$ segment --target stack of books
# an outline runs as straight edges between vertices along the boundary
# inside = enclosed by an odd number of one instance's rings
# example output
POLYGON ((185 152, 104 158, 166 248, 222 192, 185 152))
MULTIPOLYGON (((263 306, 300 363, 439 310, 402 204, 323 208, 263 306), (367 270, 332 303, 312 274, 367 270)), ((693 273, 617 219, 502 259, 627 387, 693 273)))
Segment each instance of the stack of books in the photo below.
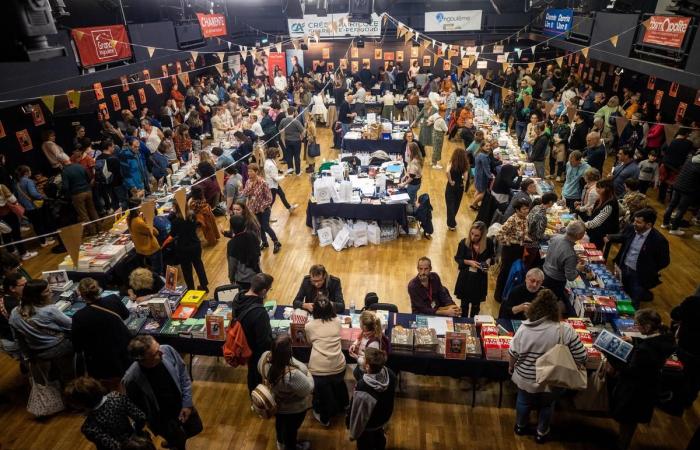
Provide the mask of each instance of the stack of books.
POLYGON ((413 333, 414 339, 414 351, 422 353, 437 353, 437 349, 438 345, 437 336, 435 329, 429 328, 416 328, 413 333))
POLYGON ((283 334, 289 334, 291 322, 288 320, 281 320, 271 319, 270 324, 272 331, 273 339, 283 334))
POLYGON ((405 328, 399 325, 392 328, 391 337, 391 345, 392 351, 401 352, 411 352, 413 349, 413 335, 414 330, 409 328, 405 328))

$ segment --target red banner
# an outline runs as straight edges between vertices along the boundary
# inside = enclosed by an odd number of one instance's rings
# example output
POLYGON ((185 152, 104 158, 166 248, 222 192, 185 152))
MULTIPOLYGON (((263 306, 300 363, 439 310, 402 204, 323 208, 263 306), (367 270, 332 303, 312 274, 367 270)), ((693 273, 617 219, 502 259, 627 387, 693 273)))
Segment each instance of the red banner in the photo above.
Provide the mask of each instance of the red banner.
POLYGON ((126 29, 123 25, 109 25, 111 26, 80 28, 72 29, 72 36, 77 48, 81 63, 83 67, 91 67, 115 61, 131 58, 132 54, 126 29))
POLYGON ((219 36, 225 36, 227 33, 225 16, 221 14, 210 14, 196 13, 199 22, 203 37, 207 38, 219 36))
POLYGON ((279 70, 282 75, 285 76, 287 72, 286 71, 286 53, 269 53, 268 60, 268 72, 271 84, 274 82, 275 70, 279 70))
POLYGON ((651 16, 648 20, 648 25, 644 32, 643 43, 676 48, 680 48, 683 42, 686 31, 688 30, 691 18, 678 16, 651 16))

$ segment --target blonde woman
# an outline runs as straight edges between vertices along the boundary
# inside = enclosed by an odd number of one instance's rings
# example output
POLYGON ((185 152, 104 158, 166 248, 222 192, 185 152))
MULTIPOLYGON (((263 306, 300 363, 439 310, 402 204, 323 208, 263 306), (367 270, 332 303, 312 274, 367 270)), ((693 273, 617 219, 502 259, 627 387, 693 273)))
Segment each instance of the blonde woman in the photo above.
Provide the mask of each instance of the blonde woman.
POLYGON ((315 119, 309 115, 306 119, 305 129, 303 142, 304 144, 304 156, 307 166, 306 173, 313 173, 315 170, 315 166, 316 156, 309 156, 309 150, 311 146, 317 144, 316 133, 316 126, 315 119))
POLYGON ((129 276, 129 284, 128 295, 134 302, 139 303, 146 301, 155 296, 164 286, 164 282, 161 277, 155 274, 150 270, 146 268, 138 268, 133 270, 129 276))

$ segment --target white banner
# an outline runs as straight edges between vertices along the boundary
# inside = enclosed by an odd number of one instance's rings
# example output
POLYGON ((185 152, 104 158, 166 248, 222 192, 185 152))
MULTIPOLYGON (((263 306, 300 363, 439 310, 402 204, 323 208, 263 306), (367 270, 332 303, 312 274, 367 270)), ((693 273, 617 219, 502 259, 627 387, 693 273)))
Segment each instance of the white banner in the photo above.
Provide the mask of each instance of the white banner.
POLYGON ((424 26, 426 32, 431 32, 477 30, 481 30, 482 14, 482 10, 462 10, 460 11, 439 11, 425 12, 425 19, 424 26))
POLYGON ((307 35, 311 36, 318 31, 321 38, 353 36, 362 36, 381 37, 381 17, 375 13, 372 14, 372 21, 370 24, 360 23, 352 23, 348 22, 349 14, 344 13, 340 14, 330 14, 327 16, 321 17, 314 15, 304 15, 304 18, 292 19, 288 19, 288 23, 289 33, 291 37, 299 37, 307 35), (336 31, 331 31, 331 23, 336 22, 336 31), (338 23, 342 19, 344 19, 342 24, 338 23))

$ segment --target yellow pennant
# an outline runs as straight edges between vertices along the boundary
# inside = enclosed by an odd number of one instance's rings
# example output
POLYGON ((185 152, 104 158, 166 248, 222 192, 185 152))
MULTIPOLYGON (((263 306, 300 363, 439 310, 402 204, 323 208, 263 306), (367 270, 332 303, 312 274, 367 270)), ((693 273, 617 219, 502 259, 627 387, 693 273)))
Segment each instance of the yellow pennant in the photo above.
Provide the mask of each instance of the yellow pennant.
POLYGON ((194 63, 196 64, 197 59, 199 52, 195 51, 190 51, 191 56, 194 63))
POLYGON ((581 49, 581 53, 583 54, 585 58, 588 58, 589 48, 590 47, 586 47, 581 49))
POLYGON ((434 65, 436 65, 440 57, 436 54, 434 54, 434 65))
POLYGON ((111 46, 116 49, 118 42, 117 40, 113 39, 110 42, 111 46))
POLYGON ((410 31, 409 31, 404 35, 404 39, 405 43, 412 39, 413 35, 414 34, 410 31))
POLYGON ((59 232, 60 237, 70 256, 74 267, 77 267, 79 258, 80 246, 82 241, 83 223, 78 223, 60 229, 59 232))
POLYGON ((218 52, 216 53, 219 60, 219 61, 224 62, 224 58, 225 52, 218 52))
POLYGON ((77 107, 78 109, 80 104, 81 94, 79 91, 68 91, 66 94, 69 100, 69 103, 72 103, 73 107, 77 109, 77 107))
POLYGON ((45 105, 48 110, 52 113, 54 112, 55 96, 53 95, 45 95, 47 96, 42 96, 41 99, 45 105))
POLYGON ((561 56, 556 58, 556 61, 559 67, 562 67, 563 63, 563 56, 561 56))
POLYGON ((614 48, 615 46, 616 48, 618 41, 618 35, 615 35, 610 38, 610 41, 614 48))
POLYGON ((528 67, 530 71, 531 73, 533 69, 534 71, 535 63, 528 63, 528 67))
POLYGON ((81 31, 77 30, 76 32, 75 30, 75 35, 78 40, 82 39, 85 33, 81 31))

